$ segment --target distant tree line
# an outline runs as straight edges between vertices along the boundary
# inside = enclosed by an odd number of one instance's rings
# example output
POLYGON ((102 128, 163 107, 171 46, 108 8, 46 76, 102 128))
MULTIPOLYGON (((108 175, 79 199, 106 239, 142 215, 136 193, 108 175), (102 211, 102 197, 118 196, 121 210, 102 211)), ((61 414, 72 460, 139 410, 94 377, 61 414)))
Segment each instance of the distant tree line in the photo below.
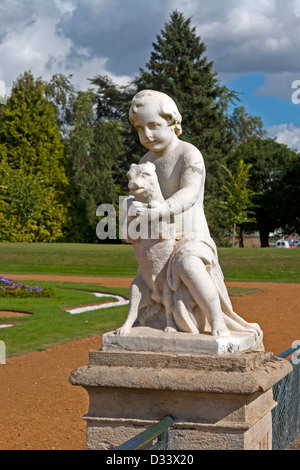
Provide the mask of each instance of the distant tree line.
POLYGON ((262 246, 268 246, 269 233, 279 228, 292 232, 300 232, 299 203, 299 153, 266 136, 261 118, 247 113, 245 107, 239 105, 239 95, 223 85, 205 54, 206 48, 189 19, 185 19, 182 13, 175 10, 154 43, 149 61, 128 86, 119 86, 106 76, 97 75, 90 80, 91 86, 87 91, 77 91, 72 84, 72 77, 56 73, 48 83, 26 71, 16 80, 6 104, 0 107, 0 241, 55 242, 59 241, 96 243, 97 207, 103 203, 114 204, 118 209, 118 196, 128 194, 126 174, 131 163, 138 162, 144 151, 128 119, 128 112, 132 98, 140 89, 149 88, 165 92, 174 99, 183 117, 183 133, 181 138, 195 145, 203 154, 207 171, 205 210, 213 237, 221 243, 225 233, 231 231, 241 239, 244 233, 259 230, 262 246))

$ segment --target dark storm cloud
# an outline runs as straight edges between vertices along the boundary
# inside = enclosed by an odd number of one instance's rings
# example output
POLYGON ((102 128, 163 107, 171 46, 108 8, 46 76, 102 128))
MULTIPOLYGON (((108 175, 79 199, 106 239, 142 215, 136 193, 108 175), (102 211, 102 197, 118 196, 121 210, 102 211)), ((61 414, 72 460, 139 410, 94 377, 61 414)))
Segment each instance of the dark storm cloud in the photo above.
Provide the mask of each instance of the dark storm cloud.
POLYGON ((56 8, 54 0, 41 1, 35 0, 0 0, 0 33, 4 32, 9 35, 12 35, 20 32, 20 31, 33 26, 41 15, 50 15, 56 8))
POLYGON ((146 3, 139 0, 132 0, 126 4, 123 0, 114 0, 108 7, 101 9, 94 9, 93 5, 79 4, 72 14, 63 18, 57 26, 57 33, 71 40, 73 45, 69 55, 69 60, 78 59, 82 53, 84 58, 87 52, 91 58, 96 57, 107 57, 106 68, 115 75, 131 75, 138 72, 139 67, 143 67, 149 58, 153 40, 163 27, 166 6, 164 1, 146 3))
POLYGON ((219 71, 237 73, 246 73, 259 71, 273 73, 299 71, 299 65, 300 51, 298 46, 300 37, 299 21, 300 17, 300 0, 259 0, 255 2, 248 0, 226 0, 215 0, 212 4, 215 10, 214 21, 196 12, 195 19, 199 32, 203 37, 214 59, 219 71))

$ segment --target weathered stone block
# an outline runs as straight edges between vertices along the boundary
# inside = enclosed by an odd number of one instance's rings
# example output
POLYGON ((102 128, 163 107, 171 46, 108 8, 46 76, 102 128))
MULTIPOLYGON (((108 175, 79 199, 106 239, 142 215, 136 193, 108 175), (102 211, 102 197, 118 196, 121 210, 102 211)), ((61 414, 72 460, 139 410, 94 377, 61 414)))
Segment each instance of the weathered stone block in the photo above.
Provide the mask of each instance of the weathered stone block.
POLYGON ((88 391, 90 403, 88 412, 84 418, 87 422, 87 449, 112 449, 138 434, 168 414, 174 416, 176 420, 170 431, 171 440, 170 449, 176 450, 209 449, 270 449, 272 444, 271 411, 276 404, 273 399, 272 386, 292 370, 289 362, 262 351, 247 352, 239 355, 219 356, 195 354, 176 354, 151 352, 105 351, 90 351, 90 363, 86 366, 77 369, 70 374, 70 380, 73 385, 80 385, 88 391))

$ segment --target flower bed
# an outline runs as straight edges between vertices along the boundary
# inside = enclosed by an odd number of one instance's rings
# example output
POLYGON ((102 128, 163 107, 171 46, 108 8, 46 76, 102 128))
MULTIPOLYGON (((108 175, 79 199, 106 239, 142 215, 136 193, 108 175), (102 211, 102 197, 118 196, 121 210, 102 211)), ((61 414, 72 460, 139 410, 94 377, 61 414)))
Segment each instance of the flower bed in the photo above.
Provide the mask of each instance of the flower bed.
POLYGON ((50 297, 54 297, 54 291, 49 288, 44 288, 37 286, 29 286, 24 283, 2 276, 0 276, 0 297, 15 297, 24 298, 33 297, 37 298, 50 297))

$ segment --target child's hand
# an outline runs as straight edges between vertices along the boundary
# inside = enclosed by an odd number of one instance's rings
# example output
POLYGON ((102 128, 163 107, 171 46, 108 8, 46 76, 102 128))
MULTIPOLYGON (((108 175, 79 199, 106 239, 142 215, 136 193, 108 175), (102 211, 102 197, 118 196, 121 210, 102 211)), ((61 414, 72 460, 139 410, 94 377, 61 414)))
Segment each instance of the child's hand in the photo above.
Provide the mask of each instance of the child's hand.
POLYGON ((131 204, 130 211, 130 215, 135 216, 139 215, 139 212, 137 211, 144 209, 142 208, 146 208, 149 206, 145 203, 141 203, 143 202, 133 200, 131 204))
POLYGON ((136 214, 142 218, 148 219, 149 221, 153 221, 168 215, 170 211, 168 203, 166 201, 158 203, 157 203, 156 207, 154 207, 150 208, 143 204, 139 203, 133 202, 133 204, 135 207, 136 214))

